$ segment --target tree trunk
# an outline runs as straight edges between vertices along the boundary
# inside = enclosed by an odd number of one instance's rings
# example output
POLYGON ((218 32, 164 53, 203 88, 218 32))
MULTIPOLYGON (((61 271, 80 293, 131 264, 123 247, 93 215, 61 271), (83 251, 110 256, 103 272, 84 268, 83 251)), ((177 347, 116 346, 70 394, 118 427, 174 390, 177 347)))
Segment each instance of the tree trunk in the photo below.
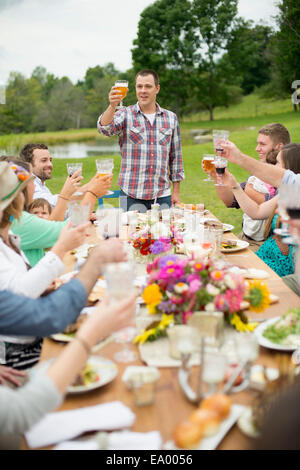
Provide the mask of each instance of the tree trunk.
POLYGON ((209 107, 209 111, 210 121, 213 121, 214 120, 213 113, 214 108, 212 104, 210 104, 209 107))

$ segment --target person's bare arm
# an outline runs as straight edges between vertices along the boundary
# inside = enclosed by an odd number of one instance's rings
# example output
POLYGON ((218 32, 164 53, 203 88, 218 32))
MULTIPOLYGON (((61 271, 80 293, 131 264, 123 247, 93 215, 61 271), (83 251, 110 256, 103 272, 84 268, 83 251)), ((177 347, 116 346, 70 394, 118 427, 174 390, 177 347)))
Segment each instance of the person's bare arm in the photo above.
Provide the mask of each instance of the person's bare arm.
POLYGON ((265 197, 264 193, 259 192, 254 189, 252 184, 248 183, 247 183, 245 187, 245 193, 258 204, 261 204, 265 202, 265 197))
POLYGON ((239 184, 231 173, 226 169, 223 176, 223 180, 224 184, 228 185, 231 189, 242 210, 249 216, 254 219, 265 219, 269 217, 277 205, 278 201, 278 196, 276 196, 270 200, 263 203, 259 204, 249 197, 242 189, 239 184))
POLYGON ((223 143, 223 149, 222 156, 226 158, 230 161, 242 167, 265 182, 277 188, 280 186, 282 179, 284 175, 285 169, 279 167, 275 165, 270 165, 270 164, 261 162, 251 157, 243 154, 232 142, 228 141, 223 143))
POLYGON ((49 217, 49 220, 63 221, 66 213, 68 203, 71 199, 74 193, 78 190, 80 181, 83 179, 81 174, 81 170, 77 170, 71 177, 67 177, 63 187, 60 192, 58 196, 58 200, 56 205, 53 209, 49 217))
POLYGON ((122 95, 116 90, 114 86, 110 89, 109 96, 109 100, 110 104, 106 110, 103 114, 101 118, 100 124, 104 126, 111 124, 116 110, 117 105, 119 104, 122 99, 122 95))
POLYGON ((172 194, 171 199, 171 204, 174 205, 180 202, 180 182, 173 182, 172 194))

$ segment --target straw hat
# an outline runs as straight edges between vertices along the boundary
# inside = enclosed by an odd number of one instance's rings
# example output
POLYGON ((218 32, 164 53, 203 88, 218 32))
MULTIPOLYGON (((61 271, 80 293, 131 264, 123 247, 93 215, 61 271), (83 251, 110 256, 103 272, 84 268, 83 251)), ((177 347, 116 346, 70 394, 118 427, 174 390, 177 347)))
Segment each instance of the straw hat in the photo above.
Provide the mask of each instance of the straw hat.
POLYGON ((30 181, 34 179, 33 174, 32 176, 22 167, 15 164, 6 162, 4 161, 0 161, 0 209, 4 210, 16 197, 27 185, 30 181))

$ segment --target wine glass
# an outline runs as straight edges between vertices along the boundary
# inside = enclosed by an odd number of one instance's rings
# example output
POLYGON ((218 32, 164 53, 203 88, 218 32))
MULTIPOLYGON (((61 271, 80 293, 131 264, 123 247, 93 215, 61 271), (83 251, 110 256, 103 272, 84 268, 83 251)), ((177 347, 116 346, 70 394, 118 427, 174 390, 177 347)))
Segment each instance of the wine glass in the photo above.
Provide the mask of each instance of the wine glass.
MULTIPOLYGON (((120 263, 108 263, 104 269, 103 276, 107 283, 107 289, 111 305, 124 299, 133 293, 135 289, 134 283, 135 277, 135 273, 134 264, 127 262, 122 262, 120 263)), ((131 362, 137 359, 136 353, 129 349, 128 345, 137 333, 136 327, 130 326, 121 329, 114 333, 113 336, 116 342, 121 343, 125 345, 123 349, 115 354, 115 359, 119 362, 131 362)))
MULTIPOLYGON (((279 188, 278 209, 279 214, 286 222, 289 218, 294 219, 300 219, 300 200, 299 193, 295 189, 294 185, 281 184, 279 188)), ((288 231, 286 238, 285 236, 282 241, 287 244, 294 245, 299 244, 299 239, 297 231, 294 229, 291 237, 288 231)))
POLYGON ((233 391, 237 392, 246 389, 250 385, 251 375, 251 369, 253 362, 257 359, 258 355, 258 342, 256 336, 252 333, 238 333, 235 337, 234 341, 237 358, 240 363, 246 362, 244 374, 244 379, 242 383, 238 386, 233 388, 233 391))
POLYGON ((215 152, 220 156, 220 155, 223 151, 222 141, 227 141, 229 136, 229 131, 225 130, 213 130, 213 140, 215 152))
POLYGON ((226 368, 227 364, 227 359, 225 355, 218 351, 212 351, 210 352, 205 352, 204 357, 202 375, 202 381, 205 385, 204 396, 210 396, 214 394, 218 391, 218 385, 224 381, 226 368))
POLYGON ((207 178, 202 181, 206 182, 213 182, 212 178, 211 178, 210 174, 214 169, 214 161, 215 155, 213 154, 204 154, 202 160, 203 167, 204 171, 208 173, 207 176, 207 178))
POLYGON ((98 209, 96 213, 97 219, 96 227, 96 232, 99 237, 106 239, 114 237, 119 237, 121 223, 121 219, 123 211, 123 209, 119 208, 105 208, 103 209, 98 209))
POLYGON ((119 105, 118 104, 117 109, 123 108, 123 100, 126 96, 128 91, 128 81, 126 80, 117 80, 115 83, 116 91, 118 91, 122 96, 122 98, 119 105))
MULTIPOLYGON (((66 164, 67 168, 68 175, 69 177, 73 176, 73 175, 76 171, 80 169, 82 174, 82 166, 83 166, 82 162, 78 162, 74 163, 68 163, 66 164)), ((79 196, 83 195, 83 193, 78 191, 77 191, 72 195, 75 196, 79 196)))
POLYGON ((218 175, 218 181, 220 182, 215 183, 215 186, 226 186, 223 184, 222 177, 223 175, 227 166, 227 159, 219 156, 215 156, 214 163, 217 175, 218 175))
MULTIPOLYGON (((105 175, 109 176, 112 175, 114 167, 114 160, 112 159, 97 159, 96 162, 97 173, 98 177, 107 176, 105 175)), ((113 193, 114 192, 109 190, 106 194, 107 195, 112 195, 113 193)))

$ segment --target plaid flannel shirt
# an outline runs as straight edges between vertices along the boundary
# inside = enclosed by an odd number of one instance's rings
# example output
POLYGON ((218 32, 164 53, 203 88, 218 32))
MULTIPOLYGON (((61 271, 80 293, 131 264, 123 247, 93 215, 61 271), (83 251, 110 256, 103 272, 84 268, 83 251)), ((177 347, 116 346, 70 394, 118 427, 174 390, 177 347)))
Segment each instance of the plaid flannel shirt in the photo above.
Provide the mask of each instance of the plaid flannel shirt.
POLYGON ((107 136, 118 135, 122 159, 118 183, 122 190, 132 198, 149 200, 160 196, 170 188, 170 181, 178 182, 184 179, 184 174, 179 124, 177 117, 173 112, 163 109, 156 103, 156 114, 153 126, 142 112, 138 103, 132 106, 121 108, 114 116, 113 122, 106 126, 100 124, 102 114, 98 120, 97 127, 99 132, 107 136))

